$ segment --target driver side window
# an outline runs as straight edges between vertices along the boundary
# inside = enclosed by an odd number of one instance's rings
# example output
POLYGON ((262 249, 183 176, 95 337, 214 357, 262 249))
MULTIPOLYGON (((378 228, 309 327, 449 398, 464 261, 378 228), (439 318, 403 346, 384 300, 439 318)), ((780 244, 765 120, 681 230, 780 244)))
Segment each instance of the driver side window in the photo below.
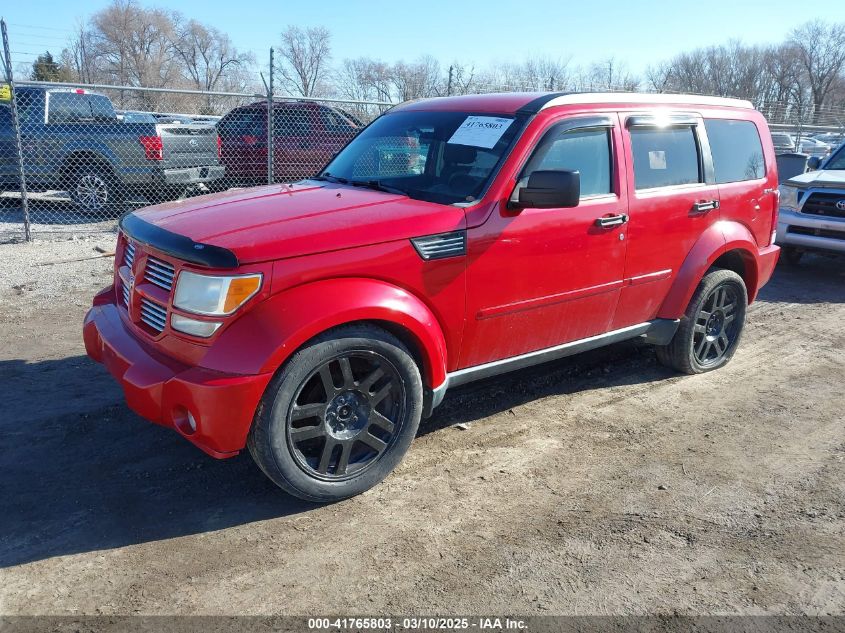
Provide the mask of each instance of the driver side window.
POLYGON ((592 129, 552 130, 543 139, 523 172, 523 177, 529 176, 532 172, 540 170, 559 170, 578 171, 580 175, 581 198, 612 193, 611 172, 611 151, 610 128, 594 128, 592 129))

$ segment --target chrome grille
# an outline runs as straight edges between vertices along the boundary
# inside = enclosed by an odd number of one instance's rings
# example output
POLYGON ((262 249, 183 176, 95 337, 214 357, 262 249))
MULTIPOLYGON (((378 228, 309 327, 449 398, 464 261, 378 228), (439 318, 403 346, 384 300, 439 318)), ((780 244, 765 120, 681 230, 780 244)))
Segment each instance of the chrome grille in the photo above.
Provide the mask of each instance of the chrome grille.
POLYGON ((124 255, 124 264, 130 268, 132 268, 134 262, 135 256, 135 252, 136 246, 131 242, 127 242, 124 255))
POLYGON ((174 267, 166 262, 157 258, 150 256, 147 260, 145 272, 145 280, 160 287, 169 292, 172 288, 174 275, 174 267))
POLYGON ((127 309, 129 305, 130 293, 127 283, 121 283, 122 288, 122 292, 123 304, 127 309))
POLYGON ((166 323, 166 308, 146 298, 142 298, 141 303, 141 321, 153 329, 157 332, 163 331, 166 323))

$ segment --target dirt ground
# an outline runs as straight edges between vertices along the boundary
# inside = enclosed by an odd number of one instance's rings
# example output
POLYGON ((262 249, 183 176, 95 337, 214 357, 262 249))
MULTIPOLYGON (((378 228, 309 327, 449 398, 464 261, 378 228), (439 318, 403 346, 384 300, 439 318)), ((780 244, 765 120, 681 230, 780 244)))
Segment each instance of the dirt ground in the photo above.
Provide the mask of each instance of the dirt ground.
POLYGON ((628 343, 455 390, 423 428, 403 463, 381 486, 359 497, 324 508, 296 501, 273 487, 244 454, 230 461, 213 461, 166 429, 146 423, 126 409, 114 381, 84 355, 79 326, 93 292, 108 281, 110 258, 41 267, 33 263, 95 254, 94 245, 112 246, 113 236, 97 240, 0 246, 0 541, 0 613, 7 614, 580 614, 845 614, 845 260, 809 256, 798 269, 781 266, 750 312, 745 338, 733 362, 721 371, 694 377, 678 376, 658 366, 651 348, 628 343))

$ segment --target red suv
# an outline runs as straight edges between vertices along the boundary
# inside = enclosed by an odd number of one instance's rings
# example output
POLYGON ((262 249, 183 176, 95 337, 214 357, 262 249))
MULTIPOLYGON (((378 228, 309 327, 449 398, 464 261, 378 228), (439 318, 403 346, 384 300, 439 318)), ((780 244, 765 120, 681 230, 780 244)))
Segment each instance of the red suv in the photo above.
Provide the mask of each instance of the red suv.
MULTIPOLYGON (((316 175, 323 166, 358 133, 363 126, 357 119, 338 109, 311 102, 275 102, 273 112, 274 180, 288 182, 316 175)), ((226 184, 267 184, 267 106, 265 101, 233 109, 220 120, 217 127, 221 145, 220 150, 221 160, 226 168, 226 184)))
POLYGON ((765 119, 745 101, 691 96, 620 94, 504 94, 416 101, 394 108, 365 129, 316 178, 289 186, 276 185, 164 204, 123 216, 113 285, 98 294, 83 326, 87 351, 119 380, 132 410, 177 432, 215 458, 233 456, 246 446, 267 476, 290 493, 309 500, 330 501, 361 493, 384 478, 407 451, 420 423, 442 400, 447 388, 637 336, 655 345, 661 362, 687 374, 717 369, 729 361, 740 340, 748 306, 771 275, 780 249, 774 245, 777 205, 775 157, 765 119))

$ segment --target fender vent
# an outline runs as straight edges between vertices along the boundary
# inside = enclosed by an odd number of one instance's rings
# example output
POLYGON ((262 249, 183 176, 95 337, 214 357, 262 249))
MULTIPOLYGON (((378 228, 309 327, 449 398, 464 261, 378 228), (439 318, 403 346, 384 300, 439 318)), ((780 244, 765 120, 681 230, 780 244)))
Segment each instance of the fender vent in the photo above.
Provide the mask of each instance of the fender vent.
POLYGON ((432 260, 466 255, 466 231, 457 231, 453 232, 440 234, 410 239, 413 245, 422 259, 427 261, 432 260))

